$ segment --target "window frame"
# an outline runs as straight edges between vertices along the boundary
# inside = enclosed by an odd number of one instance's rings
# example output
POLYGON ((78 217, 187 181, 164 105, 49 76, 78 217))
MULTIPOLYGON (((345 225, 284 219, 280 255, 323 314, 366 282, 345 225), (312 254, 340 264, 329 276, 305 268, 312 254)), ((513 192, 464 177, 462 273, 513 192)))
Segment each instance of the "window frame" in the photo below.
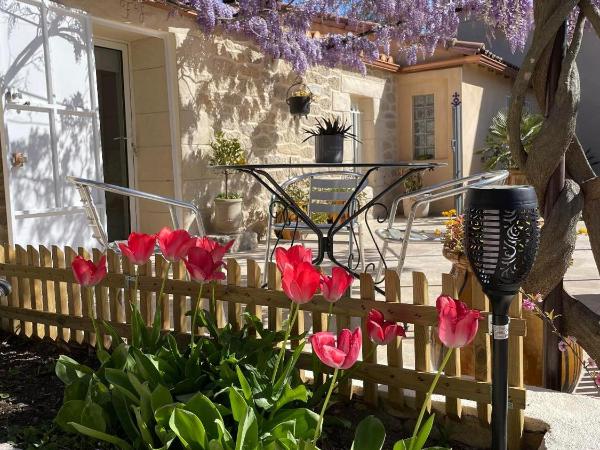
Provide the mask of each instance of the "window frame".
POLYGON ((414 160, 431 160, 436 158, 436 152, 435 97, 435 93, 429 93, 425 94, 417 94, 412 96, 411 110, 412 128, 412 156, 414 160), (417 124, 419 124, 423 131, 417 131, 417 124), (430 114, 427 113, 430 109, 430 114), (423 113, 419 114, 420 110, 423 113), (429 129, 431 124, 431 131, 429 129))

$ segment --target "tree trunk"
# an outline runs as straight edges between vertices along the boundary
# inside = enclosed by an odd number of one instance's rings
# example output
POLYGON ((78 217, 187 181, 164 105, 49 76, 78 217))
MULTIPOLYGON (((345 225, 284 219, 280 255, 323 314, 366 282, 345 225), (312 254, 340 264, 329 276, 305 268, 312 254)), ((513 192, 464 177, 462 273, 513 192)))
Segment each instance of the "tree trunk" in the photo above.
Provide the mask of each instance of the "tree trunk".
MULTIPOLYGON (((509 129, 511 152, 535 189, 544 215, 544 221, 537 260, 524 288, 529 292, 547 294, 559 285, 569 265, 574 251, 577 233, 576 227, 582 213, 587 226, 596 263, 600 268, 600 180, 593 171, 575 134, 575 127, 580 94, 579 77, 575 59, 579 51, 586 16, 597 31, 600 31, 600 16, 597 9, 586 0, 536 0, 534 4, 535 21, 536 25, 530 48, 515 82, 509 115, 509 129), (571 41, 563 58, 552 102, 548 104, 549 79, 548 68, 551 63, 552 48, 561 25, 579 3, 582 11, 575 27, 571 41), (547 112, 542 129, 532 146, 530 153, 526 155, 519 136, 523 103, 531 82, 541 110, 547 112), (552 193, 549 181, 560 166, 563 157, 566 165, 566 180, 558 193, 552 193)), ((561 296, 563 313, 563 329, 565 333, 574 336, 592 357, 600 361, 600 316, 563 291, 561 296)))

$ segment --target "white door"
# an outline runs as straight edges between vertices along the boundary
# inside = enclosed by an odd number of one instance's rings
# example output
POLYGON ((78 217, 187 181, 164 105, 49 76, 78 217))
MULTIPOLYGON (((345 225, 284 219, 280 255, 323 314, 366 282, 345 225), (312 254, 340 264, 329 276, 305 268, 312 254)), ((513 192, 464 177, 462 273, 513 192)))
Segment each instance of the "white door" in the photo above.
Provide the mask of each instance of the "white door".
MULTIPOLYGON (((93 51, 90 20, 84 15, 45 0, 0 0, 0 124, 0 138, 10 242, 15 244, 91 246, 95 245, 78 193, 65 178, 70 175, 102 181, 102 164, 99 140, 99 125, 93 51)), ((95 200, 101 216, 105 220, 104 196, 96 195, 95 200)))

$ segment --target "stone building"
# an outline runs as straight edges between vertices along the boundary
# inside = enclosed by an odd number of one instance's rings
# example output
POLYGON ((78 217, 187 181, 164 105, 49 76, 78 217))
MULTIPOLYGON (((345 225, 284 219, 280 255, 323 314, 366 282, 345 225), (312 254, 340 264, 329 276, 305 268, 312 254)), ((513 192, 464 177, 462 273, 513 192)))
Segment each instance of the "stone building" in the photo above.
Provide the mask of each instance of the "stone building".
MULTIPOLYGON (((0 56, 0 113, 3 174, 2 241, 21 244, 46 244, 95 245, 77 193, 65 178, 69 175, 101 180, 192 202, 201 208, 206 224, 210 223, 212 199, 222 190, 223 178, 209 167, 210 144, 216 130, 240 139, 252 162, 287 162, 310 161, 314 158, 312 142, 304 142, 303 129, 312 126, 316 117, 336 115, 346 118, 360 135, 361 144, 347 147, 346 157, 367 162, 430 159, 449 165, 425 176, 427 184, 452 177, 454 169, 451 99, 456 92, 462 101, 462 174, 480 171, 481 162, 475 152, 482 144, 492 115, 505 106, 516 68, 490 53, 479 43, 459 42, 412 66, 399 65, 387 56, 369 66, 367 76, 347 70, 315 67, 300 77, 316 96, 307 119, 291 116, 285 99, 289 87, 299 78, 286 62, 265 57, 248 43, 219 35, 203 35, 191 12, 150 0, 129 3, 118 0, 62 0, 56 3, 33 0, 0 0, 0 56)), ((109 235, 122 238, 131 229, 153 232, 170 223, 168 210, 144 201, 130 202, 97 196, 101 214, 107 216, 109 235)), ((231 188, 244 194, 244 226, 260 231, 264 226, 269 196, 257 183, 243 176, 234 176, 231 188)), ((315 24, 315 32, 344 32, 344 20, 315 24)), ((369 183, 376 192, 398 173, 381 171, 369 183)), ((284 169, 276 175, 283 179, 294 174, 284 169)))

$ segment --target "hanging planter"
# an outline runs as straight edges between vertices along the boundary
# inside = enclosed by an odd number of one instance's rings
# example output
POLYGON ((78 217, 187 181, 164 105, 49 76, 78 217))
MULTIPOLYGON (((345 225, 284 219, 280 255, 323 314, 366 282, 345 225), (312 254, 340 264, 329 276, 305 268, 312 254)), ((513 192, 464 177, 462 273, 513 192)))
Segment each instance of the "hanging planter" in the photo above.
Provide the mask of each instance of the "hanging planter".
POLYGON ((313 95, 308 86, 300 81, 297 81, 288 88, 286 101, 290 110, 290 114, 294 115, 303 116, 301 115, 307 116, 310 112, 310 106, 313 96, 313 95))

